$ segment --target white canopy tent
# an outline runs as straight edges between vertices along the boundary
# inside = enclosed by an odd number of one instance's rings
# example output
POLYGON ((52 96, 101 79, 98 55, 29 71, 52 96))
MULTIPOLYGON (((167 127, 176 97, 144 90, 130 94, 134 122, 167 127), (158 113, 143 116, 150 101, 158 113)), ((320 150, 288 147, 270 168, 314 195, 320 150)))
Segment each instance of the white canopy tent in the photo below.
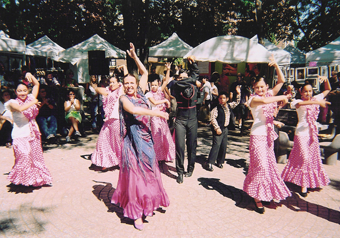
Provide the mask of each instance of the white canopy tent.
POLYGON ((232 64, 235 63, 247 62, 250 63, 265 63, 269 62, 269 58, 270 54, 268 50, 263 46, 259 44, 256 40, 251 40, 245 37, 239 36, 229 35, 224 36, 220 36, 212 38, 202 43, 187 53, 184 57, 185 59, 190 55, 194 55, 197 61, 219 62, 232 64))
POLYGON ((192 47, 186 43, 180 38, 178 36, 176 33, 173 33, 168 39, 159 44, 149 48, 149 56, 152 57, 176 58, 182 57, 188 52, 192 49, 192 47))
MULTIPOLYGON (((264 39, 264 47, 271 53, 269 54, 273 54, 278 65, 290 65, 291 61, 291 57, 290 53, 284 50, 279 48, 275 45, 266 39, 264 39)), ((256 34, 255 36, 250 39, 257 41, 258 43, 258 37, 256 34)))
POLYGON ((55 59, 59 52, 63 51, 65 49, 63 48, 53 41, 47 36, 46 35, 44 36, 28 45, 27 44, 26 51, 26 55, 37 56, 49 57, 53 59, 55 59))
POLYGON ((72 47, 60 52, 56 60, 62 62, 66 63, 70 63, 74 66, 70 68, 74 71, 75 76, 78 77, 78 83, 85 83, 89 81, 88 62, 88 51, 94 51, 96 50, 101 51, 105 51, 105 58, 125 58, 126 53, 108 42, 99 36, 100 35, 95 34, 95 35, 84 41, 72 47))
POLYGON ((306 64, 306 56, 303 52, 291 45, 289 45, 287 46, 283 49, 291 54, 291 65, 296 64, 306 64))
POLYGON ((309 62, 314 62, 314 61, 318 62, 318 65, 333 65, 340 64, 340 37, 339 37, 327 45, 326 45, 313 51, 308 52, 307 54, 306 63, 309 64, 309 62))
POLYGON ((17 53, 24 54, 26 46, 25 42, 26 41, 20 40, 11 39, 7 34, 2 31, 0 31, 0 52, 4 52, 17 53))

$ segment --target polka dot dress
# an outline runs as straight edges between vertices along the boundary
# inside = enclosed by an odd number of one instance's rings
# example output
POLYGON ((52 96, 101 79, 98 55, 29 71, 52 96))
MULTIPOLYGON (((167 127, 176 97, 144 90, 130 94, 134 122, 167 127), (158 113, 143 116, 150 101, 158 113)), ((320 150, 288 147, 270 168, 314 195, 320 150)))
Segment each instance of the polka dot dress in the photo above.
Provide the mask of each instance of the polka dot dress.
POLYGON ((280 175, 277 166, 274 151, 273 142, 269 148, 267 141, 267 136, 255 135, 250 135, 250 144, 249 148, 250 156, 250 161, 248 173, 244 182, 243 190, 250 196, 254 198, 258 199, 262 201, 270 201, 273 199, 282 200, 291 195, 291 194, 280 175))
POLYGON ((110 119, 105 121, 103 126, 100 132, 96 146, 96 149, 92 155, 91 158, 92 163, 98 166, 107 168, 119 165, 121 159, 121 155, 122 141, 120 134, 120 119, 110 119))
MULTIPOLYGON (((15 164, 12 169, 7 179, 14 184, 18 185, 20 184, 26 186, 40 186, 52 183, 52 178, 50 173, 45 164, 43 156, 40 133, 38 126, 34 118, 37 116, 38 112, 36 104, 23 112, 22 112, 29 120, 30 132, 30 136, 25 137, 21 137, 13 139, 13 147, 15 158, 15 164)), ((20 105, 26 103, 17 99, 20 105)), ((29 96, 26 102, 32 99, 33 96, 29 96)))
POLYGON ((308 136, 294 136, 294 145, 289 157, 288 162, 282 173, 282 177, 285 181, 293 183, 302 187, 313 188, 321 187, 327 185, 330 181, 322 165, 318 140, 313 140, 308 136))

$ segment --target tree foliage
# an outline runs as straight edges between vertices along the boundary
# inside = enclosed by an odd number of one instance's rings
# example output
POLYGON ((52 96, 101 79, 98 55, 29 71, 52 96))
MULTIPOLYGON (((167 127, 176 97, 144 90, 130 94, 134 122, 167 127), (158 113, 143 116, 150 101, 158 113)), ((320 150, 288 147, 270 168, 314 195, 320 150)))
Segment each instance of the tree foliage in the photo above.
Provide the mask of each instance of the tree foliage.
POLYGON ((299 48, 308 51, 320 47, 333 40, 340 35, 338 24, 340 16, 340 5, 337 0, 199 0, 62 0, 0 0, 0 30, 3 30, 13 38, 18 39, 23 39, 30 43, 46 34, 63 47, 68 48, 88 38, 95 33, 122 49, 126 49, 130 41, 134 42, 143 59, 147 57, 148 47, 159 43, 175 32, 190 45, 195 46, 213 37, 228 34, 235 34, 247 37, 251 37, 257 34, 260 40, 266 38, 272 41, 295 39, 299 48))

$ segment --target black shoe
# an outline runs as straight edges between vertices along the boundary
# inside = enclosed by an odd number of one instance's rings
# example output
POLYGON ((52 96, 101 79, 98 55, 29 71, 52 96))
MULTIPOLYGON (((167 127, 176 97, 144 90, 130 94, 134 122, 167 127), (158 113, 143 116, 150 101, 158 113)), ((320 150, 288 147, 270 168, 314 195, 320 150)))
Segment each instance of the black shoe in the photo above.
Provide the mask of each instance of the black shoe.
POLYGON ((179 184, 183 183, 183 174, 178 174, 178 176, 176 180, 178 184, 179 182, 179 184))
POLYGON ((307 192, 304 192, 304 193, 300 191, 299 194, 303 197, 307 197, 307 192))
POLYGON ((257 204, 254 199, 255 209, 255 211, 260 214, 264 214, 265 209, 264 208, 263 206, 259 208, 257 205, 257 204))
POLYGON ((207 162, 207 166, 206 170, 210 171, 214 171, 213 170, 212 164, 208 163, 207 162))
POLYGON ((216 166, 221 169, 223 168, 223 164, 221 164, 217 163, 216 166))
POLYGON ((185 175, 183 176, 187 177, 191 177, 193 172, 192 171, 190 172, 185 173, 185 175))

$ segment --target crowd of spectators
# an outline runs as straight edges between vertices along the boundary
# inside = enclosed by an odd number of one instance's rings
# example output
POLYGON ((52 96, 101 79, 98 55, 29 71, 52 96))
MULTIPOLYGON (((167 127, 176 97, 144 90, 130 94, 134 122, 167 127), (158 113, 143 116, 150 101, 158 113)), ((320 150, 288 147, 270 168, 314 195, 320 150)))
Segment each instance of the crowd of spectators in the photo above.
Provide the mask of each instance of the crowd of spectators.
MULTIPOLYGON (((42 137, 43 143, 55 144, 60 142, 60 137, 65 138, 66 142, 77 141, 79 136, 86 136, 85 129, 88 126, 86 122, 90 123, 94 132, 99 132, 102 122, 102 117, 103 113, 101 109, 101 99, 99 95, 93 93, 89 84, 80 84, 75 80, 73 70, 69 69, 65 72, 61 71, 52 71, 38 70, 32 74, 36 77, 40 84, 38 100, 41 103, 39 107, 39 114, 36 119, 39 126, 42 137)), ((0 139, 0 144, 11 148, 11 139, 12 121, 10 117, 10 113, 6 112, 3 106, 5 102, 12 98, 15 98, 15 87, 17 83, 23 81, 26 73, 28 72, 28 68, 23 66, 21 71, 9 72, 3 72, 0 78, 1 101, 0 108, 0 139)), ((106 77, 102 76, 101 84, 105 87, 106 77)))

